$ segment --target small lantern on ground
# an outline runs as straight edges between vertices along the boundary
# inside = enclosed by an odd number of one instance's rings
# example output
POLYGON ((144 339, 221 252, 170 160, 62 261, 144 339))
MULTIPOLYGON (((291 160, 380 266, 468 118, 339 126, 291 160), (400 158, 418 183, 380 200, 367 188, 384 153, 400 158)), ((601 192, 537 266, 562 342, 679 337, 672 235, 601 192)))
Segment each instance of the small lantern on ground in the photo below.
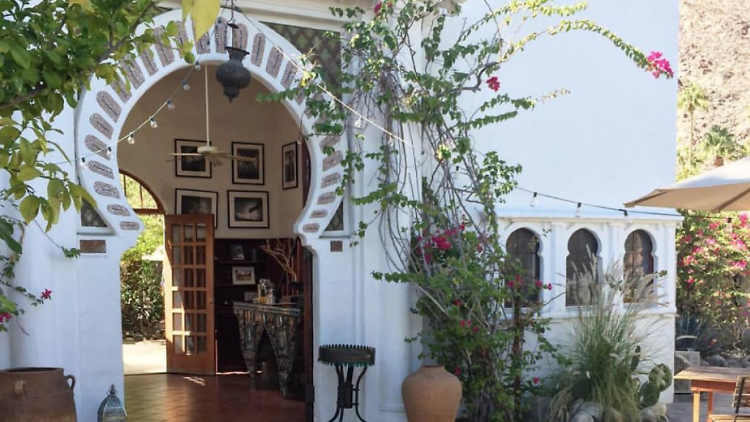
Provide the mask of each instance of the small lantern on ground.
POLYGON ((97 422, 127 422, 127 415, 122 403, 116 394, 116 389, 113 384, 110 388, 108 396, 104 400, 99 407, 98 412, 98 417, 97 422))
POLYGON ((216 80, 221 83, 224 93, 231 103, 239 94, 240 90, 249 86, 251 79, 250 71, 241 63, 249 52, 238 48, 228 46, 224 48, 229 52, 229 60, 218 66, 216 73, 216 80))

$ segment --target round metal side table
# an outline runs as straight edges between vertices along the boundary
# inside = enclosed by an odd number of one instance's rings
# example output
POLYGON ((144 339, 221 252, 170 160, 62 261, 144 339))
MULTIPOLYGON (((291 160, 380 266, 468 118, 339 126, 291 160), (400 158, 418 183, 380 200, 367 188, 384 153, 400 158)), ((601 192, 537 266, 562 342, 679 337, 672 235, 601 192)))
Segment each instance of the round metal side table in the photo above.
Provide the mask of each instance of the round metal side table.
POLYGON ((349 345, 326 345, 319 348, 319 360, 325 364, 334 366, 337 374, 338 380, 337 408, 334 417, 328 422, 333 422, 338 418, 339 422, 343 421, 345 410, 354 408, 357 417, 361 422, 366 422, 359 413, 359 403, 360 383, 362 379, 367 371, 368 367, 374 365, 375 361, 375 348, 365 346, 349 345), (361 367, 362 371, 358 377, 355 384, 353 384, 354 374, 354 368, 361 367))

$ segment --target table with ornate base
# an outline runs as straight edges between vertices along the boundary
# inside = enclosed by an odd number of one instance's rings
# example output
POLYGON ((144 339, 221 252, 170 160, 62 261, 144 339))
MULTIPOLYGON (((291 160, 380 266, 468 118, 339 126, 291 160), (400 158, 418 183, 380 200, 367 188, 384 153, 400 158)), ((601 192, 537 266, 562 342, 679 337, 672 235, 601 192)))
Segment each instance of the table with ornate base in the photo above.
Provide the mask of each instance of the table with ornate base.
POLYGON ((268 334, 278 366, 279 384, 282 395, 286 398, 289 378, 293 371, 296 358, 302 339, 301 325, 302 321, 302 313, 299 308, 274 305, 263 305, 244 302, 234 302, 234 312, 238 319, 242 351, 251 380, 251 385, 255 388, 256 382, 257 362, 260 343, 264 332, 268 334))

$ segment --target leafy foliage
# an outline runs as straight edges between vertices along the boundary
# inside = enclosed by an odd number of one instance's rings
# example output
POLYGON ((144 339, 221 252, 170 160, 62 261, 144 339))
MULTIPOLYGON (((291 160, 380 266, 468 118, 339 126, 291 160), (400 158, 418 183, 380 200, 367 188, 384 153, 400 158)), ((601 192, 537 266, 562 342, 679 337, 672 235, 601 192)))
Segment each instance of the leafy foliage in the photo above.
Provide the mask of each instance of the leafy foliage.
POLYGON ((671 384, 671 371, 663 366, 653 366, 647 382, 641 384, 638 377, 645 374, 644 365, 648 363, 648 353, 642 346, 652 333, 648 331, 644 310, 658 304, 658 297, 654 296, 656 279, 654 274, 632 279, 623 279, 621 266, 614 265, 605 271, 603 282, 598 282, 598 277, 591 269, 594 265, 585 267, 577 273, 582 282, 597 286, 591 308, 586 309, 580 308, 571 333, 571 343, 563 350, 570 363, 556 378, 560 390, 552 400, 552 421, 566 422, 569 418, 568 409, 571 402, 576 399, 598 403, 611 413, 619 414, 625 421, 637 421, 640 409, 654 404, 661 392, 671 384), (634 296, 641 299, 635 302, 625 303, 623 311, 619 310, 620 292, 633 290, 639 292, 634 296))
POLYGON ((361 172, 372 169, 376 179, 353 202, 375 213, 372 220, 359 222, 359 236, 380 236, 391 269, 374 277, 395 283, 410 283, 421 296, 414 311, 427 319, 430 327, 413 340, 424 343, 427 354, 460 376, 467 417, 474 422, 522 420, 524 396, 538 387, 527 374, 545 354, 556 356, 555 349, 543 336, 548 322, 540 317, 541 301, 527 300, 546 285, 540 280, 530 280, 516 260, 506 255, 498 224, 496 206, 515 186, 514 177, 522 168, 505 163, 497 152, 476 153, 472 134, 488 126, 500 132, 500 124, 566 91, 557 91, 540 98, 513 97, 501 91, 499 68, 542 37, 583 30, 604 37, 646 71, 671 78, 668 62, 658 54, 646 55, 603 27, 574 15, 586 9, 584 2, 560 6, 549 0, 515 1, 489 11, 473 22, 463 19, 459 5, 444 10, 442 1, 390 0, 377 3, 371 20, 362 8, 331 8, 334 15, 346 19, 342 44, 342 86, 334 87, 319 83, 321 71, 310 56, 302 59, 309 68, 303 75, 298 88, 262 97, 266 100, 292 99, 303 93, 309 113, 316 119, 315 132, 324 135, 342 135, 355 120, 355 144, 344 158, 344 181, 338 190, 341 194, 347 184, 358 182, 361 172), (550 27, 505 39, 504 34, 515 24, 542 16, 553 20, 550 27), (462 29, 449 38, 447 28, 453 19, 463 22, 462 29), (364 132, 374 126, 381 134, 365 139, 364 132), (412 39, 415 28, 421 28, 422 40, 412 39), (538 346, 532 349, 526 344, 531 338, 538 346), (346 104, 331 98, 347 98, 346 104))

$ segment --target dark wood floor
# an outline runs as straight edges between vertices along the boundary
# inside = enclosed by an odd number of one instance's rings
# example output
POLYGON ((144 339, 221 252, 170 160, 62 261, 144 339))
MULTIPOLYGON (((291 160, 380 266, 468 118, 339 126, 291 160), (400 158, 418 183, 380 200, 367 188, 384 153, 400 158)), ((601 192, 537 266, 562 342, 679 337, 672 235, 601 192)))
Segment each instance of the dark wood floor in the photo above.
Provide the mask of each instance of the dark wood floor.
POLYGON ((303 422, 305 406, 303 401, 283 399, 277 390, 254 390, 250 388, 247 375, 220 375, 213 377, 157 374, 155 375, 133 375, 125 377, 125 403, 129 422, 303 422))

